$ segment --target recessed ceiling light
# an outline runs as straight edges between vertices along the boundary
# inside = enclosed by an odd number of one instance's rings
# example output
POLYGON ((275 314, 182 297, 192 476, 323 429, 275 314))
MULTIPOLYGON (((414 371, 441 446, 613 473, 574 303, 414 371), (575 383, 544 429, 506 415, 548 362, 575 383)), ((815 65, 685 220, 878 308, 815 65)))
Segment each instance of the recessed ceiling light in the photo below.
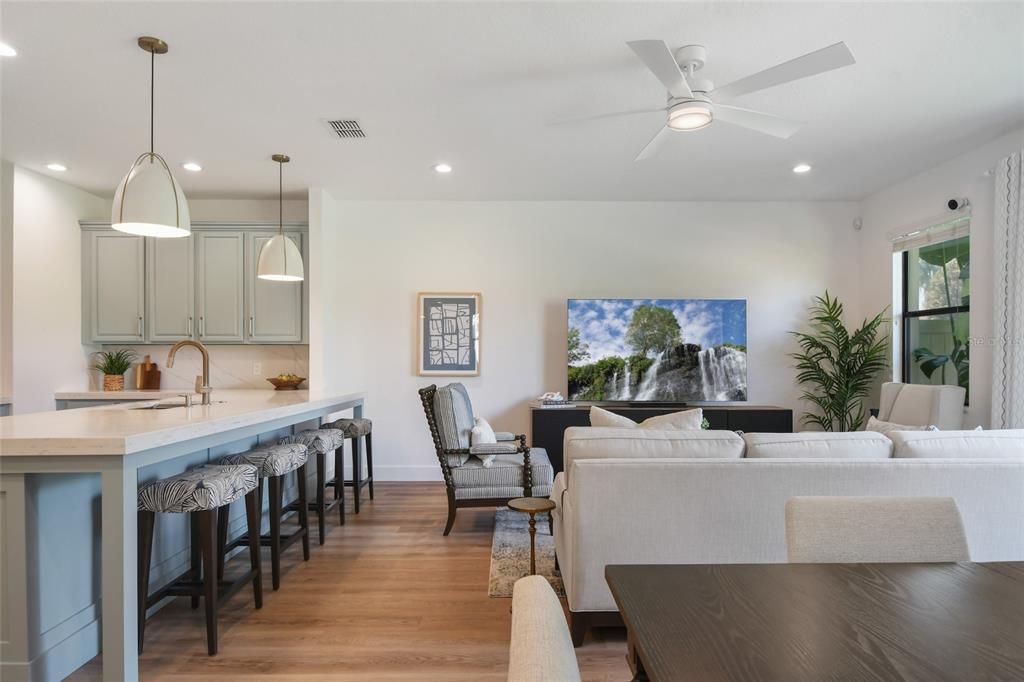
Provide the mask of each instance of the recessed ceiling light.
POLYGON ((452 166, 446 163, 437 163, 433 168, 437 173, 446 174, 452 172, 452 166))
POLYGON ((202 166, 197 163, 193 162, 187 162, 182 164, 183 169, 187 171, 194 172, 198 172, 202 170, 202 166))
POLYGON ((0 42, 0 57, 12 57, 17 55, 17 51, 12 47, 6 43, 0 42))
POLYGON ((809 172, 812 168, 812 166, 806 163, 800 163, 794 166, 792 170, 794 173, 801 174, 809 172))
POLYGON ((67 168, 64 164, 54 162, 47 164, 46 168, 52 171, 59 172, 63 172, 67 170, 67 168))

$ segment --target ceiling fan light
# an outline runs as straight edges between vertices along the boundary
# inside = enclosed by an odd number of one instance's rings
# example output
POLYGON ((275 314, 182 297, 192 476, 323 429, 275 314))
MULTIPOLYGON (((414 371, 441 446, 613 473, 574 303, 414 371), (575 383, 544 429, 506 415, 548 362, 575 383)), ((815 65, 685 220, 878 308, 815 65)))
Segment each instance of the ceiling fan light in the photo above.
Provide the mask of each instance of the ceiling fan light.
POLYGON ((138 157, 115 191, 111 220, 113 229, 130 234, 163 238, 187 237, 191 232, 190 215, 187 201, 184 194, 163 158, 154 153, 144 153, 138 157))
POLYGON ((257 277, 265 280, 291 282, 304 280, 304 270, 302 256, 295 242, 287 236, 278 234, 264 244, 260 252, 257 268, 257 277))
POLYGON ((695 100, 677 104, 669 110, 667 126, 673 130, 680 131, 692 131, 701 129, 711 124, 714 118, 713 109, 710 103, 695 100))

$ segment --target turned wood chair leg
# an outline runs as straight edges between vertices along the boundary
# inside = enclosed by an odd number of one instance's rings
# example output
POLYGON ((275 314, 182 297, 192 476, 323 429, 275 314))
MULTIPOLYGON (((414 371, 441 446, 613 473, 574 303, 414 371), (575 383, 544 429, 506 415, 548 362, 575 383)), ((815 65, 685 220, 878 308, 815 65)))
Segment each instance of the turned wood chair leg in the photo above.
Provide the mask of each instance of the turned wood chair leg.
POLYGON ((206 619, 208 650, 209 655, 215 655, 218 649, 217 632, 218 584, 216 572, 217 568, 216 522, 217 510, 194 512, 199 519, 199 525, 202 547, 203 583, 206 619))
POLYGON ((268 478, 269 504, 269 516, 272 574, 272 589, 275 591, 279 589, 281 576, 281 524, 282 488, 280 475, 268 478))
POLYGON ((153 537, 155 521, 155 511, 138 511, 138 547, 139 551, 138 564, 138 653, 142 653, 143 649, 148 593, 153 537))
POLYGON ((253 592, 255 608, 260 609, 262 605, 262 579, 260 555, 260 532, 262 495, 258 495, 258 489, 250 492, 245 497, 248 539, 251 569, 256 572, 253 582, 253 592))

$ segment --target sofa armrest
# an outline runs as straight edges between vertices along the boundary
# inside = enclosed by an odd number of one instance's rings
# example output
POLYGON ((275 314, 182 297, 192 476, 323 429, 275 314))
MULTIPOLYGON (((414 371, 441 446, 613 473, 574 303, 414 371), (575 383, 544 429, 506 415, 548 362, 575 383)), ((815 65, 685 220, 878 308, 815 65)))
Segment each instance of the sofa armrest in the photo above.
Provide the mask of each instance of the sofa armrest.
POLYGON ((545 578, 541 576, 528 576, 517 581, 513 589, 510 655, 508 682, 535 682, 539 680, 556 680, 560 682, 576 682, 581 679, 574 648, 561 604, 545 578))
POLYGON ((564 496, 567 489, 567 480, 565 472, 563 471, 555 475, 552 487, 552 491, 549 499, 557 506, 553 512, 556 515, 561 515, 564 496))

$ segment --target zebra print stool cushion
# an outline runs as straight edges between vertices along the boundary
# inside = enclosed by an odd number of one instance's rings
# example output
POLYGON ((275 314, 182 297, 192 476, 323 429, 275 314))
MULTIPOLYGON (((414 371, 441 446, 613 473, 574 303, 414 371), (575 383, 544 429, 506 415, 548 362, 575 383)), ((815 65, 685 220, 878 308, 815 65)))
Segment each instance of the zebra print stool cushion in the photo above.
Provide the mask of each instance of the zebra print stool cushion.
POLYGON ((343 445, 345 437, 343 432, 339 429, 327 428, 305 430, 279 440, 279 444, 293 444, 297 443, 305 445, 310 453, 327 453, 332 452, 343 445))
POLYGON ((323 425, 321 429, 337 429, 343 432, 345 438, 355 438, 364 436, 371 433, 372 429, 372 421, 369 419, 359 418, 357 419, 340 419, 323 425))
POLYGON ((306 445, 296 443, 260 446, 250 451, 226 457, 220 461, 225 464, 250 464, 256 467, 260 477, 265 478, 281 476, 295 470, 306 463, 308 456, 306 445))
POLYGON ((231 503, 256 488, 258 483, 257 468, 249 464, 225 465, 214 464, 201 466, 173 477, 157 480, 142 487, 138 493, 137 504, 138 510, 165 513, 184 513, 213 510, 231 503))

